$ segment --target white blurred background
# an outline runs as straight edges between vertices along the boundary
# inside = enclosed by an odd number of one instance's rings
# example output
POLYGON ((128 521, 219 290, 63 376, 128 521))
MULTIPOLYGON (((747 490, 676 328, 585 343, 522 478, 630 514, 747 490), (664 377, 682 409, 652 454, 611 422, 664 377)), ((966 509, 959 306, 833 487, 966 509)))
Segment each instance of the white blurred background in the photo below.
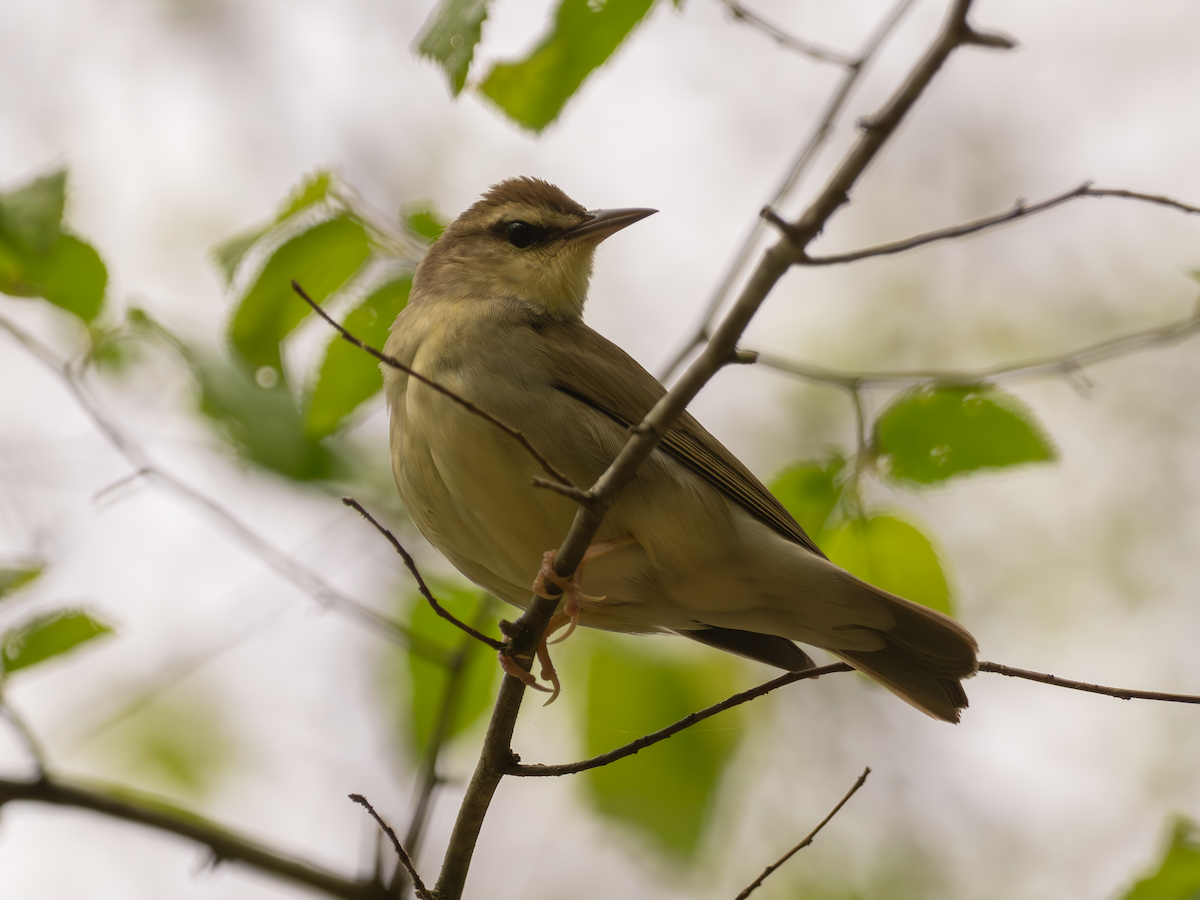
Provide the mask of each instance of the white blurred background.
MULTIPOLYGON (((440 73, 410 50, 432 4, 365 0, 50 0, 0 4, 0 185, 11 186, 61 163, 70 167, 68 220, 107 260, 112 300, 140 305, 197 344, 217 347, 229 303, 208 250, 268 216, 293 184, 317 166, 333 166, 384 212, 426 197, 452 217, 495 180, 522 173, 549 178, 586 206, 654 206, 662 212, 604 245, 587 321, 657 371, 688 332, 745 230, 809 130, 839 75, 730 20, 716 0, 661 5, 540 139, 518 131, 475 95, 450 98, 440 73)), ((866 764, 874 775, 824 835, 763 887, 765 897, 1112 898, 1155 859, 1170 815, 1200 816, 1200 713, 1195 708, 1118 701, 984 675, 968 685, 972 706, 957 729, 933 722, 850 676, 794 686, 748 710, 738 764, 724 785, 710 850, 686 873, 658 861, 633 838, 585 813, 579 785, 568 780, 504 782, 486 825, 467 890, 470 897, 730 897, 822 817, 866 764)), ((114 737, 147 710, 202 729, 227 765, 188 801, 220 822, 348 875, 369 863, 374 828, 344 795, 361 791, 393 822, 403 822, 416 776, 392 724, 399 692, 380 637, 317 604, 191 507, 144 482, 96 495, 131 473, 51 373, 0 332, 0 558, 44 557, 50 569, 15 605, 87 604, 115 622, 119 635, 14 679, 8 691, 60 772, 155 786, 114 737)), ((1059 463, 968 478, 915 496, 873 488, 871 500, 913 511, 939 539, 963 619, 988 659, 1096 682, 1200 694, 1200 475, 1200 346, 1194 341, 1093 367, 1087 393, 1055 378, 1013 384, 1060 447, 1059 463)), ((842 250, 967 220, 1086 180, 1200 203, 1200 7, 1191 2, 983 3, 973 21, 1018 39, 1018 51, 959 50, 818 244, 842 250)), ((1188 316, 1196 300, 1200 218, 1117 200, 1086 200, 985 236, 851 267, 792 272, 751 327, 744 344, 842 368, 973 367, 1057 352, 1188 316)), ((346 593, 390 614, 408 587, 389 550, 329 493, 299 490, 239 463, 188 409, 193 385, 164 361, 135 381, 97 381, 100 405, 163 467, 197 487, 346 593)), ((300 897, 304 892, 233 866, 210 870, 190 843, 77 811, 16 804, 0 812, 0 897, 300 897)), ((853 422, 844 396, 767 370, 724 371, 693 405, 699 418, 765 479, 787 464, 850 441, 853 422)), ((874 65, 808 185, 811 193, 853 137, 849 124, 885 98, 940 23, 944 4, 921 2, 874 65)), ((889 6, 877 1, 754 0, 754 8, 797 34, 852 52, 889 6)), ((516 57, 541 34, 551 3, 497 0, 483 35, 485 60, 516 57)), ((560 761, 577 754, 568 705, 527 706, 516 742, 525 760, 560 761)), ((1 312, 69 356, 80 336, 42 303, 0 297, 1 312)), ((457 786, 443 791, 418 863, 432 881, 458 802, 457 786)), ((28 772, 21 745, 0 730, 0 770, 28 772)), ((360 444, 384 450, 382 406, 358 427, 360 444)), ((479 735, 455 744, 448 770, 469 775, 479 735)))

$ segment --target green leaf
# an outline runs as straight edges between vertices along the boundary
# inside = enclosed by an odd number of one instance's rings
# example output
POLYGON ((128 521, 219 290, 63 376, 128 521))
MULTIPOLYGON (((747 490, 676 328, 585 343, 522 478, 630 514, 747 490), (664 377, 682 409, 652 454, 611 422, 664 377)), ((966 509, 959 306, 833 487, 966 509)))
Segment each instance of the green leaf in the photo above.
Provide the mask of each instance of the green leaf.
POLYGON ((0 195, 0 230, 22 249, 38 254, 46 254, 60 237, 65 204, 66 170, 60 169, 9 192, 0 195))
POLYGON ((495 66, 481 86, 481 90, 518 124, 539 132, 556 119, 566 102, 595 68, 604 63, 650 10, 655 0, 562 0, 556 15, 554 29, 526 59, 515 63, 502 63, 495 66))
POLYGON ((931 541, 915 526, 892 516, 872 515, 852 519, 824 533, 821 547, 833 562, 865 581, 905 598, 950 615, 954 612, 948 581, 931 541))
MULTIPOLYGON (((500 670, 494 652, 438 616, 420 595, 413 597, 410 629, 417 637, 448 648, 450 667, 413 652, 406 653, 411 678, 405 735, 414 753, 419 755, 425 752, 446 706, 448 687, 453 687, 451 698, 452 704, 443 739, 449 740, 474 724, 492 703, 500 670), (461 651, 461 664, 455 659, 461 651)), ((442 581, 429 581, 430 589, 441 605, 462 621, 476 624, 486 606, 493 602, 475 588, 457 588, 442 581)))
POLYGON ((267 366, 282 372, 280 342, 312 311, 292 290, 291 281, 296 280, 314 301, 320 303, 354 274, 366 259, 370 250, 365 230, 359 222, 346 214, 318 225, 292 239, 276 250, 235 310, 229 326, 229 336, 238 353, 256 369, 267 366))
MULTIPOLYGON (((246 458, 285 477, 299 481, 325 479, 333 476, 338 469, 338 460, 331 451, 306 433, 303 418, 294 398, 284 384, 265 378, 260 383, 241 363, 193 362, 201 387, 201 411, 221 425, 225 435, 246 458)), ((263 367, 258 374, 265 376, 276 370, 263 367)))
POLYGON ((402 221, 409 230, 431 241, 436 241, 450 224, 439 216, 430 202, 425 201, 412 204, 406 204, 401 211, 402 221))
POLYGON ((923 386, 903 393, 882 412, 875 424, 873 442, 883 472, 893 480, 927 485, 982 468, 996 468, 1056 459, 1056 451, 1027 406, 1008 393, 988 384, 947 387, 923 386))
POLYGON ((24 256, 18 280, 5 282, 0 272, 0 291, 19 296, 38 296, 90 323, 102 307, 107 281, 107 270, 97 251, 88 244, 69 234, 62 234, 46 254, 30 252, 24 256))
POLYGON ((61 610, 36 617, 4 633, 0 640, 0 661, 6 675, 63 654, 79 645, 102 635, 112 633, 111 627, 80 610, 61 610))
POLYGON ((419 54, 437 63, 446 74, 452 94, 457 96, 464 86, 475 48, 480 39, 482 26, 487 17, 489 0, 442 0, 431 13, 425 24, 419 40, 419 54))
POLYGON ((782 471, 770 485, 770 490, 813 540, 819 544, 821 535, 842 496, 842 487, 838 479, 846 464, 845 458, 839 453, 833 453, 825 461, 812 461, 796 464, 782 471))
MULTIPOLYGON (((312 440, 334 433, 357 407, 380 391, 382 384, 379 360, 336 335, 331 340, 308 404, 305 419, 306 432, 312 440)), ((390 326, 407 303, 412 282, 411 275, 384 284, 372 292, 346 318, 342 325, 352 334, 376 349, 382 349, 387 339, 390 326)))
MULTIPOLYGON (((714 720, 708 720, 614 764, 586 772, 591 801, 601 813, 656 838, 661 848, 677 857, 688 858, 696 851, 704 832, 721 775, 738 742, 737 717, 727 713, 714 720)), ((585 722, 587 755, 602 753, 665 726, 728 695, 733 690, 729 661, 715 657, 711 662, 678 661, 637 646, 637 638, 603 640, 592 655, 585 722)))
POLYGON ((240 233, 214 248, 212 254, 222 272, 227 287, 231 282, 241 261, 249 249, 276 226, 292 216, 314 204, 325 200, 331 180, 330 172, 319 170, 304 180, 292 190, 272 223, 240 233))
POLYGON ((1122 900, 1200 900, 1200 832, 1195 823, 1181 818, 1174 823, 1171 837, 1158 870, 1139 881, 1123 896, 1122 900))
POLYGON ((16 591, 35 580, 44 570, 46 566, 42 563, 35 563, 12 567, 0 567, 0 600, 8 594, 16 591))

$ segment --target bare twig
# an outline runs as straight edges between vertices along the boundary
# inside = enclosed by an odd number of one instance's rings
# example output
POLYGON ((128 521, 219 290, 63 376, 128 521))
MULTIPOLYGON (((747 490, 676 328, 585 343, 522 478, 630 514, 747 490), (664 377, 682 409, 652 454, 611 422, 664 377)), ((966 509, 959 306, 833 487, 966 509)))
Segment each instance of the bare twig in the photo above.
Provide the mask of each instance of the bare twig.
POLYGON ((831 63, 848 69, 860 65, 859 60, 847 54, 826 48, 815 43, 793 36, 769 20, 748 8, 737 0, 718 0, 725 6, 732 18, 757 30, 782 46, 800 53, 820 62, 831 63))
POLYGON ((765 695, 777 689, 799 681, 818 678, 823 675, 854 670, 847 664, 841 662, 799 672, 787 673, 749 690, 741 692, 702 710, 692 713, 671 725, 614 749, 586 760, 573 763, 553 765, 535 764, 518 764, 514 759, 504 774, 527 777, 554 777, 573 774, 605 766, 639 752, 717 714, 765 695))
POLYGON ((572 486, 571 480, 556 469, 529 441, 521 431, 508 425, 485 410, 441 384, 419 373, 405 364, 359 339, 326 313, 318 303, 308 296, 300 285, 294 280, 290 283, 295 293, 305 301, 324 321, 335 329, 343 339, 389 366, 403 372, 445 396, 469 411, 495 426, 518 442, 538 463, 547 474, 564 486, 572 486))
POLYGON ((416 870, 411 859, 400 842, 394 830, 387 824, 363 795, 352 793, 347 796, 354 802, 364 807, 390 840, 401 866, 412 881, 414 892, 420 900, 435 900, 434 896, 428 890, 416 870))
MULTIPOLYGON (((677 382, 650 410, 612 463, 591 488, 592 503, 581 505, 557 554, 554 571, 565 580, 572 576, 616 497, 658 445, 667 430, 706 383, 725 365, 737 360, 736 343, 776 283, 802 257, 809 242, 818 235, 834 212, 847 202, 850 191, 952 53, 962 45, 985 43, 1000 45, 1007 40, 986 38, 973 30, 966 19, 972 0, 956 0, 938 37, 893 96, 863 130, 826 185, 791 230, 791 234, 767 249, 736 301, 700 353, 677 382)), ((511 737, 525 686, 517 677, 505 675, 481 754, 456 820, 435 891, 440 900, 460 900, 482 822, 504 772, 512 766, 511 737)), ((523 665, 531 664, 534 651, 558 602, 557 597, 535 597, 510 631, 510 655, 523 665)))
POLYGON ((1138 699, 1187 704, 1200 704, 1200 695, 1179 694, 1112 687, 1066 679, 1054 675, 1035 672, 991 662, 979 662, 979 672, 988 672, 1037 682, 1063 688, 1105 695, 1125 700, 1138 699))
POLYGON ((1200 214, 1200 209, 1166 197, 1116 189, 1094 189, 1091 182, 1085 182, 1076 187, 1034 204, 1029 204, 1019 198, 1009 211, 964 224, 917 235, 912 237, 850 252, 825 256, 807 256, 800 264, 807 266, 828 266, 853 262, 864 259, 897 254, 933 243, 971 235, 1060 206, 1075 199, 1087 197, 1115 197, 1162 205, 1191 214, 1200 214))
MULTIPOLYGON (((841 114, 855 86, 873 58, 915 0, 899 0, 869 38, 855 61, 847 70, 829 100, 814 130, 802 145, 787 171, 774 190, 763 210, 773 210, 789 196, 834 131, 834 123, 841 114)), ((763 217, 757 217, 750 225, 722 279, 707 301, 698 326, 666 365, 660 377, 665 382, 710 335, 712 320, 726 300, 763 232, 763 217)))
POLYGON ((151 462, 148 454, 110 419, 88 393, 78 373, 70 365, 60 362, 51 350, 8 319, 0 316, 0 326, 61 379, 74 400, 121 457, 125 459, 136 473, 207 514, 225 531, 262 560, 279 575, 325 606, 362 623, 419 653, 425 654, 429 649, 403 626, 377 613, 361 603, 337 591, 314 572, 268 542, 223 506, 151 462))
POLYGON ((871 771, 867 766, 850 789, 828 814, 807 836, 772 865, 768 866, 758 878, 737 895, 736 900, 744 900, 752 893, 776 870, 800 850, 810 845, 816 836, 864 784, 871 771))
POLYGON ((925 370, 858 372, 834 370, 790 359, 764 351, 757 351, 757 363, 813 381, 833 384, 852 391, 879 386, 928 382, 962 384, 1051 375, 1077 376, 1083 366, 1126 355, 1159 346, 1181 342, 1200 332, 1200 309, 1194 315, 1168 324, 1123 335, 1061 355, 1042 357, 971 370, 925 370))
POLYGON ((380 523, 355 500, 349 497, 342 497, 343 504, 354 509, 371 524, 389 541, 400 556, 417 583, 419 591, 438 616, 447 621, 467 634, 495 650, 502 650, 504 645, 501 641, 491 638, 469 625, 458 619, 441 605, 434 597, 420 573, 413 559, 392 533, 380 523))
POLYGON ((213 824, 194 814, 176 808, 160 799, 123 788, 117 789, 64 781, 46 776, 34 781, 0 779, 0 806, 13 802, 34 802, 89 810, 114 818, 143 825, 190 839, 210 849, 213 861, 242 863, 261 872, 347 900, 392 900, 392 895, 378 882, 352 880, 269 849, 242 836, 213 824))

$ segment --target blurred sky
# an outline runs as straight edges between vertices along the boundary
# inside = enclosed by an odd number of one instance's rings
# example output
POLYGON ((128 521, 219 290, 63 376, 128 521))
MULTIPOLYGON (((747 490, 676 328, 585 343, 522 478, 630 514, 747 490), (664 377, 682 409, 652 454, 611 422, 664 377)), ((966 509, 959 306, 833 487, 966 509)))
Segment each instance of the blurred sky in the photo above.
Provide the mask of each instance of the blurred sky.
MULTIPOLYGON (((59 164, 70 166, 69 221, 107 260, 115 302, 141 305, 194 342, 217 346, 229 302, 207 252, 218 242, 266 217, 306 171, 333 165, 381 211, 426 198, 452 217, 494 181, 521 173, 549 178, 586 206, 654 206, 662 211, 604 245, 587 320, 653 370, 670 357, 839 76, 729 20, 716 0, 663 4, 539 140, 519 131, 473 95, 450 99, 440 73, 410 51, 432 4, 365 0, 49 0, 0 4, 0 185, 11 186, 59 164)), ((931 722, 853 677, 794 686, 747 716, 750 735, 724 792, 710 859, 686 876, 658 864, 625 835, 580 814, 578 784, 506 782, 488 820, 467 892, 474 897, 730 897, 824 814, 867 763, 876 773, 818 844, 767 883, 764 898, 843 884, 865 896, 1095 898, 1112 896, 1154 857, 1170 814, 1200 815, 1200 715, 1193 708, 1127 703, 983 676, 969 685, 972 707, 957 729, 931 722)), ((98 729, 140 695, 224 745, 235 765, 201 807, 220 821, 346 873, 367 860, 372 829, 345 793, 365 792, 392 821, 403 821, 414 777, 383 710, 394 701, 380 638, 318 605, 190 507, 145 483, 96 496, 129 472, 51 374, 0 332, 0 556, 39 555, 51 564, 41 584, 2 615, 70 601, 105 611, 121 636, 14 681, 9 694, 65 772, 138 779, 98 729)), ((1195 341, 1093 367, 1087 392, 1054 378, 1013 384, 1061 449, 1059 464, 970 478, 914 497, 872 487, 873 502, 903 506, 936 533, 983 658, 1103 683, 1198 694, 1200 365, 1195 341)), ((1019 51, 960 50, 818 243, 831 252, 968 220, 1085 180, 1200 202, 1200 66, 1195 49, 1200 7, 1187 1, 1058 3, 980 2, 973 20, 1017 38, 1019 51)), ((1113 200, 1087 200, 982 237, 857 266, 791 273, 751 327, 744 343, 842 368, 973 367, 1060 351, 1190 315, 1200 266, 1200 218, 1113 200)), ((389 550, 325 492, 298 490, 238 464, 187 411, 193 389, 176 367, 152 358, 140 378, 97 382, 101 406, 167 470, 186 479, 355 598, 389 610, 402 583, 389 550)), ((83 814, 21 805, 0 816, 0 896, 292 898, 300 893, 237 869, 205 870, 193 846, 83 814)), ((850 439, 853 424, 844 396, 768 371, 724 371, 693 410, 761 476, 850 439)), ((755 0, 754 7, 797 34, 853 51, 888 6, 876 1, 755 0)), ((937 26, 944 6, 920 2, 863 83, 843 126, 884 99, 937 26)), ((481 53, 490 61, 518 55, 542 30, 550 3, 496 0, 481 53)), ((517 741, 526 758, 560 761, 575 753, 567 704, 524 710, 517 741)), ((0 297, 0 312, 68 356, 80 337, 39 303, 0 297)), ((443 796, 419 865, 433 876, 456 807, 453 788, 443 796)), ((383 452, 385 424, 379 409, 359 426, 359 443, 383 452)), ((854 136, 845 127, 806 185, 811 193, 854 136)), ((450 754, 453 773, 468 775, 476 746, 465 740, 450 754)), ((3 771, 21 772, 22 752, 0 732, 3 771)))

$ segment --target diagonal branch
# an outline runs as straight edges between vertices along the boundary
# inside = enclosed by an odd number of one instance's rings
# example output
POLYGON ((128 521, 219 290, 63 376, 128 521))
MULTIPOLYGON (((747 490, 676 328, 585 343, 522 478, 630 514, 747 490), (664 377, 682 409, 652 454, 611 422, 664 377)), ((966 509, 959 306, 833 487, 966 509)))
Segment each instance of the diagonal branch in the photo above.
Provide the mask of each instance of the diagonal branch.
POLYGON ((847 69, 851 69, 861 64, 860 60, 845 54, 793 36, 772 22, 747 7, 738 0, 718 0, 725 6, 732 18, 753 28, 775 41, 779 45, 798 52, 820 62, 830 63, 847 69))
POLYGON ((734 900, 746 900, 772 873, 786 862, 800 850, 810 845, 818 833, 824 828, 849 800, 864 784, 871 771, 870 767, 866 767, 850 789, 827 815, 806 837, 774 863, 766 868, 761 875, 738 895, 734 900))
POLYGON ((470 636, 495 650, 502 650, 505 646, 501 641, 491 638, 460 620, 443 607, 434 597, 420 573, 413 559, 392 533, 380 523, 355 500, 349 497, 343 497, 341 503, 355 510, 381 533, 392 545, 417 583, 418 590, 437 615, 470 636))
POLYGON ((293 289, 323 320, 337 331, 343 339, 379 360, 386 365, 403 372, 457 403, 470 412, 484 419, 517 441, 553 479, 568 487, 573 486, 571 480, 557 470, 529 441, 521 431, 508 425, 485 410, 441 384, 421 374, 405 364, 360 340, 327 314, 320 305, 310 297, 294 279, 291 283, 293 289))
POLYGON ((1188 704, 1200 704, 1200 696, 1119 688, 1066 679, 1050 674, 1044 674, 991 662, 980 662, 979 671, 1019 678, 1068 689, 1105 695, 1125 700, 1139 699, 1188 704))
POLYGON ((818 668, 785 674, 754 688, 736 694, 719 703, 693 713, 668 726, 615 749, 580 762, 555 765, 531 764, 517 764, 514 760, 505 774, 526 777, 543 777, 568 775, 605 766, 639 752, 717 714, 765 695, 779 688, 802 680, 815 679, 826 674, 853 671, 851 666, 840 662, 818 668))
POLYGON ((1200 214, 1200 208, 1165 197, 1123 190, 1094 188, 1089 180, 1076 187, 1035 204, 1028 204, 1019 198, 1010 210, 965 224, 932 231, 901 240, 845 253, 805 258, 801 264, 807 266, 828 266, 853 262, 864 259, 897 254, 933 243, 967 236, 1054 208, 1081 197, 1116 197, 1167 206, 1186 213, 1200 214))
POLYGON ((196 815, 177 809, 154 797, 122 789, 119 793, 113 789, 62 780, 45 776, 33 782, 0 778, 0 806, 14 802, 34 802, 90 810, 113 818, 146 826, 189 839, 208 848, 215 862, 237 862, 283 880, 302 885, 345 900, 390 900, 394 896, 379 882, 352 880, 269 849, 232 831, 219 827, 196 815))
POLYGON ((337 591, 317 574, 267 541, 226 508, 152 462, 145 450, 125 434, 102 410, 99 405, 88 393, 79 375, 70 365, 60 362, 51 350, 8 319, 0 316, 0 327, 60 378, 73 399, 120 456, 126 460, 134 471, 133 477, 143 477, 202 511, 277 573, 323 605, 372 628, 398 643, 432 659, 438 659, 438 653, 415 637, 403 626, 379 614, 365 605, 337 591))
POLYGON ((390 841, 400 864, 411 880, 415 895, 422 900, 435 900, 420 877, 409 855, 405 850, 394 830, 388 825, 364 796, 356 793, 352 793, 347 796, 354 802, 364 807, 390 841))

